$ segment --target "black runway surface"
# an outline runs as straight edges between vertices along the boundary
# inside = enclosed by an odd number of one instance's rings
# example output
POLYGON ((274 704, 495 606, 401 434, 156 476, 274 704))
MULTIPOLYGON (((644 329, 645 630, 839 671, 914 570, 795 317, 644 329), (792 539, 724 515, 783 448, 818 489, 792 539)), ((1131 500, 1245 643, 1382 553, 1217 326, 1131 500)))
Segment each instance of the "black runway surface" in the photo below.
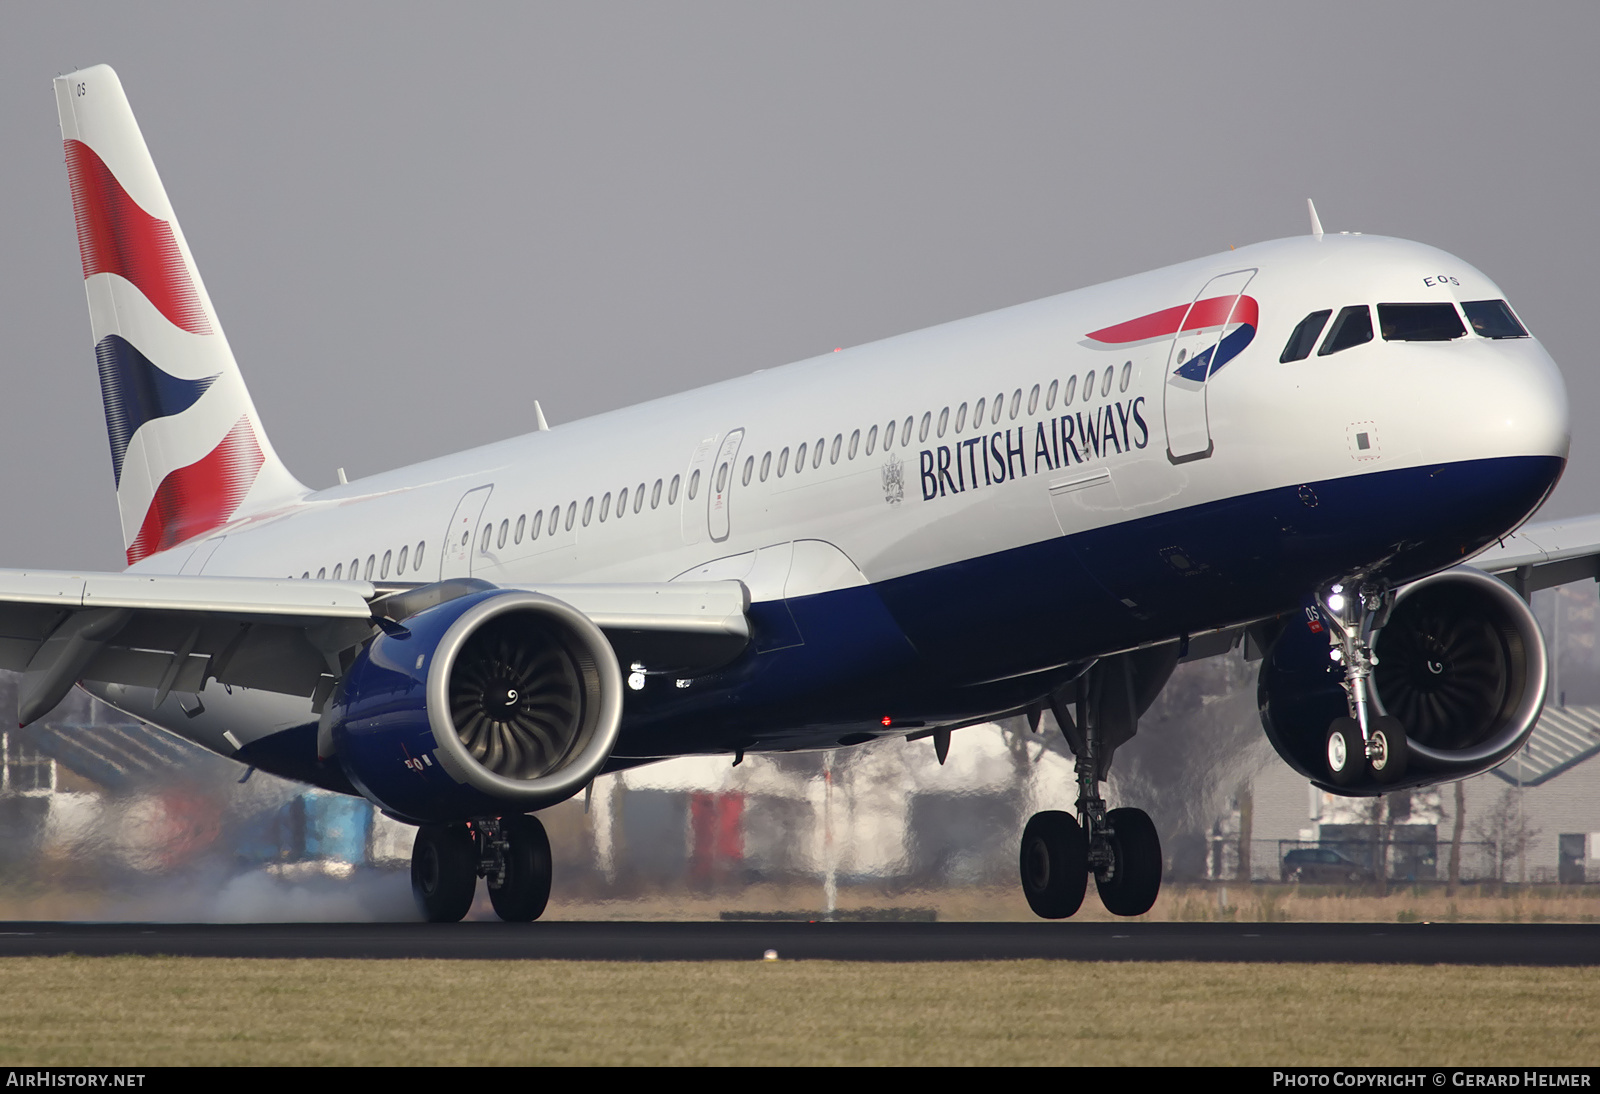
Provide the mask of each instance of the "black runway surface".
POLYGON ((1534 924, 1308 924, 1052 923, 556 922, 542 923, 201 925, 0 922, 0 956, 99 955, 155 955, 268 958, 437 958, 471 960, 760 960, 769 948, 785 960, 908 961, 1040 959, 1078 961, 1187 961, 1581 966, 1600 965, 1600 925, 1534 924))

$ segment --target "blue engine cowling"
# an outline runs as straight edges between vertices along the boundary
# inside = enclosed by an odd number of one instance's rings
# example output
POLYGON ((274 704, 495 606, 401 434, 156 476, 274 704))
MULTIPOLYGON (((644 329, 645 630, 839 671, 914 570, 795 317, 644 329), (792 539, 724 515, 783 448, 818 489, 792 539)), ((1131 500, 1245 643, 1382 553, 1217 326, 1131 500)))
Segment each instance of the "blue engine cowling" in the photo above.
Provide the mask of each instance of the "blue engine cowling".
POLYGON ((364 795, 391 814, 416 823, 443 822, 534 811, 571 798, 599 772, 617 739, 622 707, 622 679, 611 645, 590 618, 562 601, 532 592, 487 588, 420 611, 368 642, 346 671, 323 713, 323 722, 342 768, 364 795))
POLYGON ((1549 677, 1542 632, 1527 604, 1500 580, 1470 567, 1459 567, 1410 584, 1398 592, 1387 620, 1372 642, 1377 661, 1371 678, 1376 713, 1396 716, 1405 728, 1409 753, 1406 772, 1397 783, 1379 784, 1369 771, 1352 786, 1335 787, 1326 768, 1326 737, 1331 720, 1349 714, 1340 667, 1331 660, 1328 634, 1313 612, 1288 622, 1262 663, 1257 691, 1260 713, 1268 738, 1284 761, 1319 787, 1340 795, 1366 796, 1461 779, 1491 769, 1515 754, 1531 734, 1543 705, 1549 677))

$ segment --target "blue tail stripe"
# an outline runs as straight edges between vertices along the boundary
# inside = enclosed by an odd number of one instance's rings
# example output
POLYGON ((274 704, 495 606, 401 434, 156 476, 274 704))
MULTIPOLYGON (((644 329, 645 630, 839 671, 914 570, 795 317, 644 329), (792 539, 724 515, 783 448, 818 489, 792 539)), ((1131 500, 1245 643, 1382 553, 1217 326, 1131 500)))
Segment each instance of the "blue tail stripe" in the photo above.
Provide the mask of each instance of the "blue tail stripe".
POLYGON ((117 335, 107 335, 96 347, 103 401, 116 481, 119 487, 125 453, 132 436, 149 421, 178 414, 194 405, 218 377, 212 376, 197 380, 186 380, 171 376, 152 362, 127 340, 117 335))

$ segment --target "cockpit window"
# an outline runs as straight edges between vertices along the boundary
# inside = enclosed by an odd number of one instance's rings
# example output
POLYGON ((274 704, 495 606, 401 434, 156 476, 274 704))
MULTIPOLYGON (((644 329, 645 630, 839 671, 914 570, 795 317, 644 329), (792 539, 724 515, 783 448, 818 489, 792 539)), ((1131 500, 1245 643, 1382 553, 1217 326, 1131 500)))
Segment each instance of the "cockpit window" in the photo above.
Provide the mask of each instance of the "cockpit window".
POLYGON ((1384 341, 1446 341, 1466 336, 1466 331, 1452 303, 1378 303, 1379 325, 1384 341))
POLYGON ((1504 300, 1482 300, 1462 303, 1462 307, 1473 329, 1479 336, 1492 339, 1500 339, 1528 337, 1528 333, 1520 323, 1504 300))
POLYGON ((1369 308, 1365 305, 1344 307, 1334 320, 1328 335, 1318 352, 1319 357, 1329 355, 1372 341, 1373 333, 1369 308))
POLYGON ((1309 356, 1316 343, 1318 337, 1331 314, 1331 310, 1320 310, 1309 314, 1297 325, 1280 357, 1280 363, 1285 363, 1302 360, 1309 356))

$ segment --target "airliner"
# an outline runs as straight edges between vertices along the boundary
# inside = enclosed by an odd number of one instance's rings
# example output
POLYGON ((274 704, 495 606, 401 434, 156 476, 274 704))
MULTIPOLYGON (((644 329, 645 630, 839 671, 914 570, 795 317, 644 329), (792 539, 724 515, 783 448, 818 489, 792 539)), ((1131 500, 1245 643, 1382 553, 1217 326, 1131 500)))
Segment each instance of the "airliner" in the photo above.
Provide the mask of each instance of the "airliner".
POLYGON ((325 489, 302 486, 270 443, 116 74, 101 65, 57 78, 55 86, 128 565, 119 573, 0 570, 0 665, 23 673, 18 722, 41 718, 76 684, 117 709, 250 766, 369 801, 417 829, 411 879, 421 916, 445 923, 466 915, 482 878, 501 919, 528 922, 544 912, 553 881, 549 843, 536 812, 584 792, 598 776, 669 757, 831 749, 888 738, 929 741, 943 760, 953 730, 1021 713, 1037 729, 1048 710, 1075 754, 1076 812, 1038 812, 1020 836, 1019 879, 1034 912, 1058 920, 1079 910, 1091 875, 1108 910, 1132 917, 1152 908, 1164 869, 1159 837, 1147 813, 1103 796, 1114 755, 1180 662, 1236 650, 1260 662, 1262 724, 1282 758, 1318 786, 1358 796, 1458 779, 1504 761, 1526 741, 1545 699, 1545 650, 1525 597, 1533 588, 1593 573, 1593 524, 1520 528, 1555 487, 1569 452, 1568 406, 1558 369, 1494 282, 1458 257, 1406 240, 1322 231, 1241 248, 554 426, 521 391, 533 433, 325 489))

